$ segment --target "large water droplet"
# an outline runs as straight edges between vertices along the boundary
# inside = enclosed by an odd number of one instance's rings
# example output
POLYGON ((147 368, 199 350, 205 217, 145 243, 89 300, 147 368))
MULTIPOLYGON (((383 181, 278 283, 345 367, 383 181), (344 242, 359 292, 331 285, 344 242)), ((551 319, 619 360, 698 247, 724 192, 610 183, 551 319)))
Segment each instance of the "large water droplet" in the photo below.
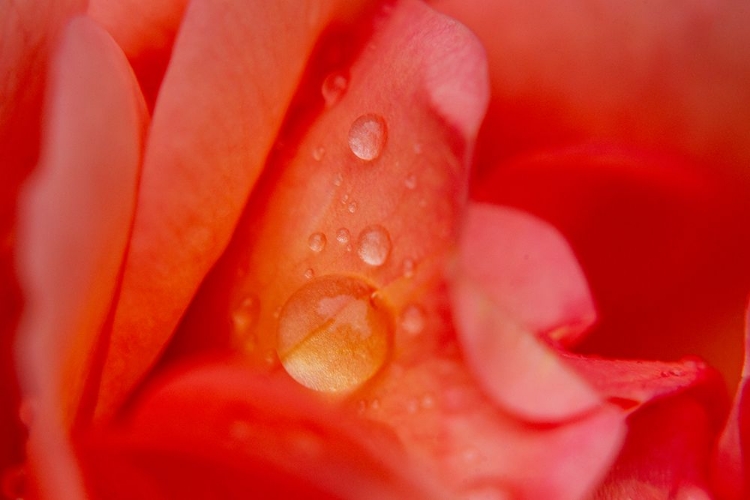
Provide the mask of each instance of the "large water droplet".
POLYGON ((318 253, 322 251, 325 247, 327 242, 326 238, 324 234, 319 232, 311 234, 308 240, 308 244, 310 249, 314 252, 318 253))
POLYGON ((323 81, 321 88, 321 92, 325 101, 326 106, 330 107, 337 103, 342 97, 348 86, 348 80, 344 73, 339 72, 335 72, 328 75, 323 81))
POLYGON ((379 266, 385 263, 390 253, 392 246, 388 231, 380 225, 373 225, 365 228, 360 234, 358 240, 357 252, 361 260, 367 264, 374 266, 379 266))
POLYGON ((381 116, 374 114, 367 114, 361 116, 354 121, 350 129, 348 142, 351 150, 357 157, 366 161, 371 161, 378 158, 382 152, 387 140, 387 129, 385 120, 381 116))
POLYGON ((393 328, 390 313, 382 306, 370 298, 374 289, 362 280, 350 277, 333 275, 319 278, 298 289, 284 305, 278 322, 277 352, 283 366, 292 378, 308 388, 326 392, 349 392, 364 383, 377 373, 386 361, 390 347, 393 328))

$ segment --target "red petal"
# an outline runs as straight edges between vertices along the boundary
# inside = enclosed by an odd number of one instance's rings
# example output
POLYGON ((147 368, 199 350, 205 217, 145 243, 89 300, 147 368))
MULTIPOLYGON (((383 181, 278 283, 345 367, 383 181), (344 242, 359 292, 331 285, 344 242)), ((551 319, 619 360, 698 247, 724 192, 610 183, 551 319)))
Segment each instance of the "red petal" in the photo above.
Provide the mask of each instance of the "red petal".
POLYGON ((728 1, 659 3, 594 1, 551 5, 543 0, 477 1, 439 0, 432 3, 471 28, 486 46, 490 63, 493 101, 478 144, 482 166, 492 168, 500 160, 528 150, 593 138, 614 138, 648 147, 675 149, 699 155, 708 160, 708 169, 715 170, 720 157, 735 162, 738 172, 750 157, 750 91, 746 82, 750 79, 750 34, 746 28, 750 15, 743 2, 728 1))
POLYGON ((558 233, 538 219, 512 209, 474 203, 469 210, 460 249, 458 268, 453 277, 453 309, 458 331, 471 368, 481 384, 501 406, 525 418, 544 421, 558 421, 592 409, 601 402, 594 391, 560 360, 557 354, 536 337, 542 333, 580 331, 592 322, 595 313, 584 278, 570 249, 558 233))
POLYGON ((145 106, 127 62, 117 46, 103 30, 85 17, 73 20, 65 32, 51 74, 41 166, 22 203, 19 242, 19 276, 27 299, 19 334, 22 345, 22 375, 25 388, 35 410, 30 439, 30 452, 42 476, 40 489, 51 498, 76 498, 76 471, 72 471, 64 436, 75 415, 99 337, 111 307, 132 222, 143 137, 145 106))
POLYGON ((89 0, 88 14, 106 27, 123 50, 133 66, 150 108, 152 109, 171 54, 172 46, 188 0, 89 0))
POLYGON ((602 145, 588 145, 526 156, 499 167, 484 180, 476 196, 482 200, 514 206, 528 211, 548 221, 562 232, 573 248, 589 281, 601 320, 581 347, 581 351, 619 358, 672 359, 698 354, 722 371, 731 384, 737 379, 741 361, 738 346, 745 296, 750 285, 750 265, 744 255, 750 251, 747 228, 750 223, 750 210, 744 188, 700 171, 696 166, 676 157, 602 145))
POLYGON ((122 292, 115 316, 111 342, 103 374, 97 414, 111 414, 155 359, 170 336, 201 280, 226 246, 247 197, 258 176, 315 39, 341 8, 327 3, 313 16, 298 4, 196 1, 188 8, 154 115, 144 164, 133 236, 124 272, 122 292))
POLYGON ((165 381, 158 382, 137 403, 132 413, 123 423, 87 436, 78 446, 94 498, 108 499, 219 498, 226 499, 257 498, 442 498, 439 493, 425 488, 423 479, 408 466, 392 435, 375 426, 356 422, 353 415, 334 407, 327 407, 298 385, 286 379, 260 375, 246 364, 230 363, 182 371, 165 381))

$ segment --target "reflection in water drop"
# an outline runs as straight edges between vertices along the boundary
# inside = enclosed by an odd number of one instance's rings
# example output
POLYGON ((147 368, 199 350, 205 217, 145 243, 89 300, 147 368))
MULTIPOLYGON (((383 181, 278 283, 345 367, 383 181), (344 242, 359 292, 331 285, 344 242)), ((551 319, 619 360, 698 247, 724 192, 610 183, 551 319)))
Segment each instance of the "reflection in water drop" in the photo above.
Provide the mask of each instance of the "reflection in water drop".
POLYGON ((388 231, 380 225, 373 225, 365 228, 360 234, 358 240, 357 252, 361 260, 367 264, 374 266, 379 266, 385 263, 390 253, 392 245, 388 231))
POLYGON ((324 234, 318 232, 310 235, 308 242, 309 247, 312 251, 317 253, 322 252, 326 245, 326 238, 324 234))
POLYGON ((305 279, 309 279, 308 280, 312 279, 315 275, 314 270, 311 268, 309 268, 305 270, 304 275, 305 279))
POLYGON ((347 208, 348 211, 353 214, 355 213, 358 207, 357 203, 355 201, 351 201, 353 202, 350 202, 347 208))
POLYGON ((371 161, 377 159, 381 154, 387 141, 387 130, 385 121, 381 116, 374 114, 367 114, 361 116, 354 121, 350 129, 348 142, 351 150, 357 157, 366 161, 371 161))
POLYGON ((347 88, 348 84, 348 80, 344 73, 339 72, 335 72, 328 75, 324 80, 321 87, 321 92, 327 106, 330 107, 337 103, 341 99, 347 88))
POLYGON ((278 323, 277 352, 283 366, 290 376, 306 387, 323 392, 349 392, 368 380, 383 366, 388 355, 393 328, 390 313, 375 301, 370 299, 374 289, 362 280, 343 276, 325 276, 308 283, 294 293, 283 307, 278 323))
POLYGON ((350 236, 350 231, 346 228, 340 228, 337 232, 336 237, 337 241, 342 244, 345 244, 349 242, 351 235, 350 236))

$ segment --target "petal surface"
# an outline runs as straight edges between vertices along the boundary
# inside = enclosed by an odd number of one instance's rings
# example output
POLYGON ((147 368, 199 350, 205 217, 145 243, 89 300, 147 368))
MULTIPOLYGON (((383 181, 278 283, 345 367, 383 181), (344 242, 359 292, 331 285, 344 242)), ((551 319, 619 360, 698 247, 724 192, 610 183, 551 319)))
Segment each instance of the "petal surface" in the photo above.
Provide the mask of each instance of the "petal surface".
POLYGON ((570 249, 559 234, 541 220, 513 209, 484 204, 473 203, 468 210, 452 286, 453 310, 458 332, 470 366, 482 386, 502 407, 523 417, 539 421, 559 421, 590 410, 601 403, 597 395, 540 337, 545 334, 556 336, 574 336, 592 323, 596 314, 585 280, 570 249))
POLYGON ((19 278, 26 296, 26 305, 19 330, 22 383, 34 411, 29 448, 33 465, 38 468, 40 493, 47 498, 80 498, 79 486, 66 442, 66 435, 75 416, 116 289, 132 223, 145 124, 145 105, 129 66, 121 51, 104 30, 84 16, 72 21, 66 29, 52 68, 42 155, 38 172, 28 187, 21 206, 19 236, 19 278))
POLYGON ((160 353, 202 279, 226 246, 249 193, 260 172, 310 52, 323 27, 347 12, 335 2, 301 4, 197 1, 189 5, 154 114, 145 156, 134 229, 124 272, 121 296, 115 313, 111 341, 103 370, 96 415, 110 416, 160 353))

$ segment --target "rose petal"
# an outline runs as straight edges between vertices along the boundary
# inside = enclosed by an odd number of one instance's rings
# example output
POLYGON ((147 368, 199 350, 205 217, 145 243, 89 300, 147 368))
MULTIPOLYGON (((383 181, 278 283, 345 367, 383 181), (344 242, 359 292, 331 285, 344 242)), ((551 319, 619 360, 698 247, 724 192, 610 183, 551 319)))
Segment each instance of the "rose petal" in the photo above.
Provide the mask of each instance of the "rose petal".
POLYGON ((591 138, 616 138, 645 146, 692 152, 707 159, 710 170, 720 168, 721 159, 729 159, 739 171, 750 157, 750 134, 745 124, 750 121, 750 91, 746 83, 750 77, 750 35, 746 29, 750 15, 742 1, 655 3, 631 2, 626 5, 605 1, 550 4, 543 0, 481 1, 439 0, 432 3, 473 30, 486 46, 490 63, 493 101, 478 144, 481 167, 494 168, 498 161, 529 150, 591 138))
POLYGON ((559 421, 590 410, 601 403, 594 391, 560 360, 558 355, 536 337, 542 333, 559 331, 579 331, 589 325, 596 315, 584 279, 572 253, 560 235, 540 220, 512 209, 474 203, 469 208, 452 286, 453 310, 458 332, 470 366, 484 389, 503 407, 525 418, 544 421, 559 421))
POLYGON ((135 498, 245 498, 249 495, 265 498, 444 498, 439 492, 426 487, 423 478, 408 466, 392 435, 375 426, 355 421, 352 414, 324 404, 298 385, 282 378, 265 376, 240 362, 206 365, 183 370, 167 379, 153 383, 149 391, 139 399, 128 418, 121 424, 85 437, 78 446, 94 498, 118 499, 135 498))
POLYGON ((737 389, 730 414, 719 440, 716 452, 711 463, 714 486, 724 499, 738 500, 746 497, 750 488, 748 484, 750 476, 750 414, 750 350, 750 307, 746 315, 745 342, 745 355, 742 379, 737 389))
POLYGON ((129 0, 89 0, 88 15, 106 27, 123 50, 133 66, 150 109, 152 109, 171 54, 172 46, 188 0, 163 0, 159 1, 129 0))
POLYGON ((195 1, 189 6, 156 107, 144 164, 133 236, 124 272, 122 292, 116 313, 96 411, 97 415, 110 415, 157 357, 204 276, 226 246, 247 197, 260 172, 308 54, 321 30, 344 10, 333 2, 306 8, 296 3, 249 3, 242 1, 195 1))
POLYGON ((60 30, 69 16, 83 8, 83 1, 75 0, 56 1, 40 0, 28 0, 21 2, 7 1, 0 3, 0 18, 2 22, 0 61, 0 167, 0 471, 22 459, 23 435, 17 413, 19 393, 12 353, 12 345, 21 307, 21 299, 15 274, 14 255, 17 195, 21 184, 37 162, 42 96, 50 49, 56 42, 60 30))
POLYGON ((594 498, 602 500, 616 498, 660 499, 664 498, 687 499, 708 499, 712 498, 707 476, 708 460, 716 435, 716 422, 709 417, 706 407, 688 395, 668 399, 642 409, 629 418, 629 432, 622 451, 608 476, 594 498))
POLYGON ((143 135, 145 131, 145 105, 123 54, 107 34, 88 18, 82 17, 74 19, 65 31, 51 74, 41 166, 21 205, 19 239, 19 278, 26 294, 26 305, 19 330, 23 384, 34 409, 29 450, 41 477, 39 487, 46 498, 80 498, 77 472, 73 468, 64 436, 75 415, 103 327, 111 307, 132 222, 143 135))
MULTIPOLYGON (((487 95, 483 52, 471 34, 455 22, 436 14, 419 2, 407 1, 376 15, 374 28, 364 23, 356 28, 359 32, 375 31, 354 61, 344 61, 331 72, 347 76, 348 85, 338 101, 325 107, 321 89, 327 73, 316 75, 306 87, 313 90, 292 113, 298 118, 280 138, 277 154, 238 227, 234 241, 206 281, 184 320, 173 350, 176 354, 218 346, 241 348, 265 371, 275 359, 278 312, 292 294, 315 276, 346 275, 372 286, 392 317, 413 302, 423 309, 429 323, 441 324, 444 304, 431 295, 439 294, 443 266, 454 237, 466 183, 468 156, 487 95), (356 156, 348 141, 353 124, 362 117, 379 116, 386 130, 383 149, 368 162, 356 156), (388 235, 389 248, 382 263, 367 262, 360 254, 360 239, 367 229, 378 226, 388 235), (232 317, 245 300, 258 301, 257 316, 234 328, 232 317), (444 107, 434 103, 446 96, 461 96, 461 108, 444 107), (312 249, 309 241, 312 236, 328 242, 312 249), (450 72, 445 69, 447 60, 458 63, 450 72)), ((427 354, 442 334, 429 333, 421 344, 401 330, 395 340, 397 351, 427 354)), ((328 57, 324 41, 321 56, 312 66, 328 57)))
POLYGON ((750 286, 750 266, 744 255, 750 252, 749 225, 750 209, 744 187, 705 173, 682 158, 603 144, 585 144, 575 147, 552 150, 521 157, 499 167, 477 184, 476 198, 526 210, 548 221, 562 232, 574 250, 588 279, 600 315, 599 322, 580 347, 581 351, 616 358, 673 359, 698 354, 722 371, 731 385, 738 379, 741 357, 737 349, 746 294, 750 286))

